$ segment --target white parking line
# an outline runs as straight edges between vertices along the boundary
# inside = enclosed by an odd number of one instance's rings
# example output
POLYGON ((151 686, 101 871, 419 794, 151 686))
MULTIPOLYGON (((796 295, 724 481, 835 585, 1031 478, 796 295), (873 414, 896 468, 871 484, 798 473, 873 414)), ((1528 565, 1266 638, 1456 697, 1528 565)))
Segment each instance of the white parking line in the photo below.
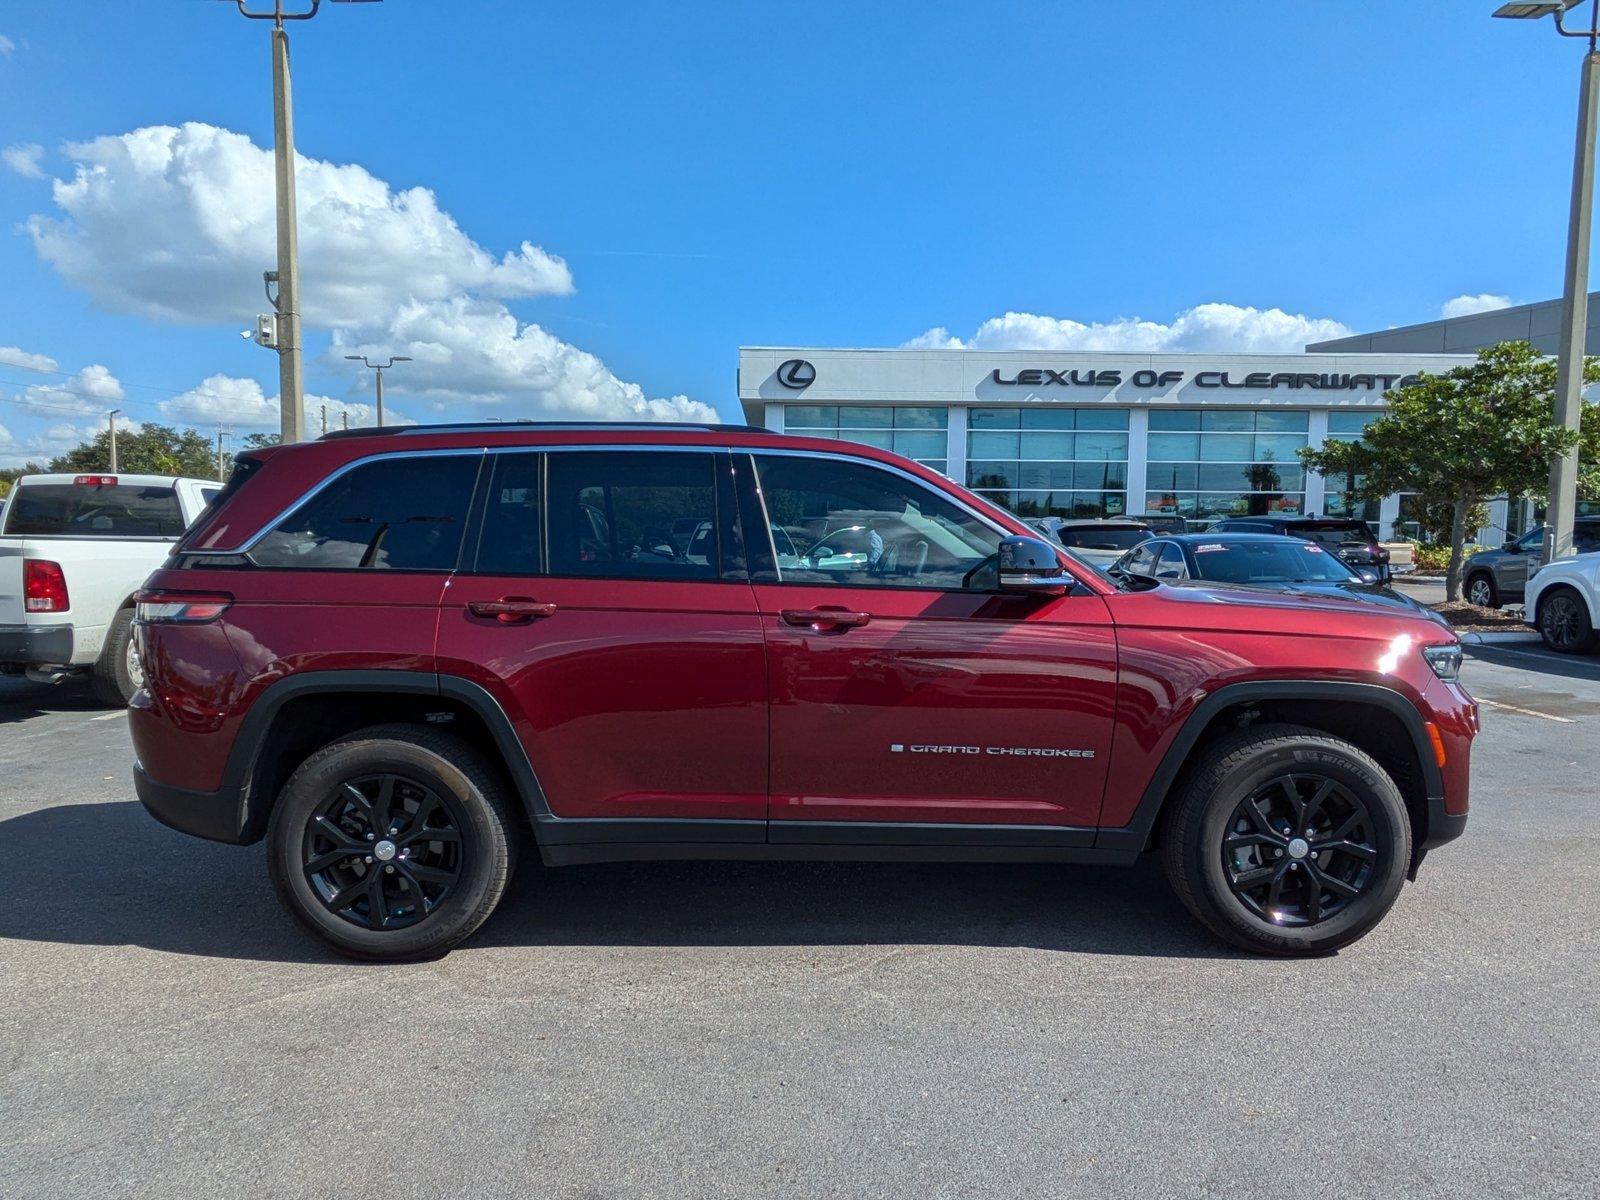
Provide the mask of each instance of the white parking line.
POLYGON ((1573 719, 1507 704, 1478 696, 1478 702, 1500 709, 1519 714, 1530 716, 1561 723, 1576 723, 1573 719))
POLYGON ((91 718, 92 721, 104 721, 126 716, 127 710, 123 709, 117 711, 98 716, 91 718))

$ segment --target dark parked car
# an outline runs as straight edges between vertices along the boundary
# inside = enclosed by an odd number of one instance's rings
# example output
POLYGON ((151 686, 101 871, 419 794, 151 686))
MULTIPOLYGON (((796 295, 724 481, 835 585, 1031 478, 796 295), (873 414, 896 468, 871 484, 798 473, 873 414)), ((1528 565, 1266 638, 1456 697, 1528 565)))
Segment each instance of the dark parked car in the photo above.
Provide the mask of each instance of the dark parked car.
POLYGON ((1156 851, 1182 903, 1221 938, 1261 953, 1320 955, 1351 943, 1379 923, 1426 852, 1463 832, 1478 708, 1457 681, 1461 647, 1452 633, 1410 611, 1229 585, 1124 588, 932 469, 864 445, 717 426, 488 424, 364 430, 242 454, 225 490, 138 595, 135 631, 146 676, 129 709, 139 799, 163 823, 223 843, 261 842, 279 899, 310 934, 355 957, 398 959, 440 954, 472 933, 496 907, 526 844, 549 866, 648 859, 860 859, 1127 864, 1156 851))
POLYGON ((1172 513, 1164 514, 1146 513, 1133 515, 1128 519, 1142 524, 1155 533, 1168 533, 1181 534, 1189 531, 1190 525, 1186 518, 1172 513))
POLYGON ((1136 519, 1070 519, 1058 517, 1032 519, 1031 524, 1056 543, 1072 551, 1077 557, 1102 571, 1118 558, 1124 551, 1150 537, 1153 533, 1149 526, 1136 519))
MULTIPOLYGON (((1507 540, 1500 549, 1482 550, 1468 557, 1463 572, 1465 598, 1472 604, 1492 608, 1524 602, 1527 580, 1542 562, 1544 527, 1537 527, 1516 538, 1507 540)), ((1600 517, 1579 517, 1574 524, 1574 551, 1581 554, 1600 550, 1600 517)))
POLYGON ((1252 516, 1222 519, 1211 526, 1210 533, 1262 533, 1293 537, 1315 542, 1332 550, 1353 567, 1372 572, 1378 582, 1387 582, 1391 576, 1390 555, 1380 544, 1366 523, 1357 519, 1291 516, 1252 516))
POLYGON ((1417 601, 1389 587, 1363 578, 1353 567, 1315 541, 1261 534, 1234 534, 1210 532, 1154 538, 1126 553, 1109 568, 1111 576, 1170 584, 1227 584, 1270 589, 1287 593, 1323 595, 1410 611, 1448 627, 1447 622, 1417 601))

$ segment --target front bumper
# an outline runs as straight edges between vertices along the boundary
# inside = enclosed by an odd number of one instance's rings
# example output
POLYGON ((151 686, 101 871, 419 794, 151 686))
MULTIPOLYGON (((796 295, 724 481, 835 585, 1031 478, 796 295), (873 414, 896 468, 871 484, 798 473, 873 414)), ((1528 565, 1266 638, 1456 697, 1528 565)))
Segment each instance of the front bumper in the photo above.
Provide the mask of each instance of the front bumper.
POLYGON ((0 663, 14 663, 26 666, 68 664, 72 662, 74 643, 73 625, 68 624, 52 625, 0 625, 0 663))
POLYGON ((213 792, 191 790, 159 782, 151 778, 140 764, 134 766, 135 791, 142 805, 161 823, 180 832, 219 842, 242 845, 246 840, 243 831, 243 807, 238 796, 227 789, 213 792))

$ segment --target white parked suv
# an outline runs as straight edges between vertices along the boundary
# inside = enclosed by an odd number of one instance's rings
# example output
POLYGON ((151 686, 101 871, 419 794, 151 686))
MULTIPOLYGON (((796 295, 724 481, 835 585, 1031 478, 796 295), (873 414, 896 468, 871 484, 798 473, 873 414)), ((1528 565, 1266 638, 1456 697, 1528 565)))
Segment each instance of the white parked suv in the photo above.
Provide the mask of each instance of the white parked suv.
POLYGON ((1600 643, 1600 552, 1591 552, 1558 559, 1537 569, 1527 581, 1524 600, 1525 622, 1537 629, 1546 645, 1559 652, 1576 654, 1594 651, 1600 643))
POLYGON ((124 706, 143 679, 131 635, 134 591, 168 556, 171 546, 223 486, 219 482, 165 476, 103 473, 30 475, 18 479, 0 511, 0 671, 51 682, 86 672, 97 698, 109 705, 124 706))

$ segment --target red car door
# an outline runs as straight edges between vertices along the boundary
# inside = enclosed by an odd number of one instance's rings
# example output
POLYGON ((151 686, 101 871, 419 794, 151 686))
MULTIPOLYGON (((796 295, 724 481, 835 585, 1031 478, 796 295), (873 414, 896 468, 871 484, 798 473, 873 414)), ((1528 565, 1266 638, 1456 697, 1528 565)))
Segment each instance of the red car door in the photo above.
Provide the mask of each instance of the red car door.
POLYGON ((760 495, 746 506, 761 505, 775 545, 771 569, 758 573, 754 590, 766 639, 772 684, 771 773, 773 840, 807 840, 807 831, 778 822, 878 822, 1092 827, 1098 820, 1107 771, 1117 674, 1115 633, 1104 600, 1082 588, 1060 598, 998 593, 989 559, 1005 532, 914 476, 862 460, 774 452, 752 456, 760 495))
POLYGON ((438 646, 441 671, 481 683, 509 714, 554 816, 566 818, 670 818, 750 821, 749 840, 762 840, 767 798, 767 687, 763 640, 750 586, 721 529, 731 526, 732 494, 726 451, 611 448, 494 453, 482 504, 481 535, 464 571, 453 577, 443 605, 438 646))

